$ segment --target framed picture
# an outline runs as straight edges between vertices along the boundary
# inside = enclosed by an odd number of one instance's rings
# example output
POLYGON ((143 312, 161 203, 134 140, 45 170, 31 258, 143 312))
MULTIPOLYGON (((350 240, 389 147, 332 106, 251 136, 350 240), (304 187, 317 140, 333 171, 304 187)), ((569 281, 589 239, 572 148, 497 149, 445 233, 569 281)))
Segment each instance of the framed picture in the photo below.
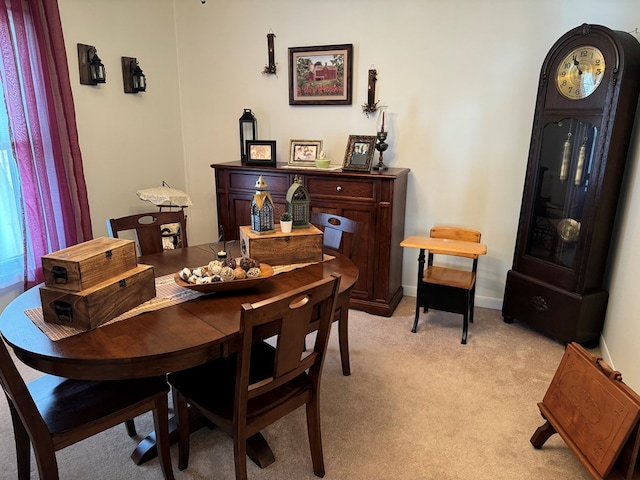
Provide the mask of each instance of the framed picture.
POLYGON ((319 156, 322 149, 322 140, 290 140, 290 148, 289 165, 302 166, 315 166, 315 159, 319 156))
POLYGON ((289 48, 289 105, 352 105, 352 97, 353 45, 349 44, 312 47, 295 47, 289 48))
POLYGON ((350 135, 347 146, 343 166, 343 170, 362 171, 370 172, 375 149, 376 136, 366 136, 350 135))
POLYGON ((271 166, 276 167, 276 141, 266 140, 247 140, 246 143, 247 158, 246 163, 248 165, 271 166))

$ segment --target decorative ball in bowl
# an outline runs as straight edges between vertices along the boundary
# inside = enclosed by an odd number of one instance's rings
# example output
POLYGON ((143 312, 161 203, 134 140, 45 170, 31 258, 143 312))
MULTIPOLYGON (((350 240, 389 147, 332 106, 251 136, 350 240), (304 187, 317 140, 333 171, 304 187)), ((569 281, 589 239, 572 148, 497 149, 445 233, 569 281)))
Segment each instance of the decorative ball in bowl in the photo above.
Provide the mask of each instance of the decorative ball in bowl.
POLYGON ((316 160, 315 158, 315 164, 317 168, 322 168, 324 169, 329 168, 330 164, 330 159, 321 158, 317 158, 316 160))

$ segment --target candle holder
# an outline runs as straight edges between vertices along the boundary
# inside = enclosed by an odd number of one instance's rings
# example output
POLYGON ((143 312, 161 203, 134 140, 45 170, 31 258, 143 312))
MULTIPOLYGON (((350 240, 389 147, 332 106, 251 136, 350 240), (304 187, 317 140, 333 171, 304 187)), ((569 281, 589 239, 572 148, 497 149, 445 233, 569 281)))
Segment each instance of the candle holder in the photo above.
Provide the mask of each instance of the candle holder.
POLYGON ((388 169, 388 166, 384 164, 383 159, 383 152, 387 150, 388 144, 385 142, 387 138, 388 132, 384 132, 380 131, 382 132, 377 132, 377 142, 375 146, 376 150, 378 150, 379 154, 379 160, 378 164, 373 166, 373 170, 384 170, 388 169))
POLYGON ((388 146, 386 142, 388 134, 388 122, 385 130, 385 120, 386 106, 380 108, 381 112, 379 114, 376 131, 377 130, 376 138, 377 136, 377 142, 375 146, 379 153, 379 160, 378 164, 373 166, 373 170, 385 170, 389 167, 383 163, 383 153, 387 150, 388 146))

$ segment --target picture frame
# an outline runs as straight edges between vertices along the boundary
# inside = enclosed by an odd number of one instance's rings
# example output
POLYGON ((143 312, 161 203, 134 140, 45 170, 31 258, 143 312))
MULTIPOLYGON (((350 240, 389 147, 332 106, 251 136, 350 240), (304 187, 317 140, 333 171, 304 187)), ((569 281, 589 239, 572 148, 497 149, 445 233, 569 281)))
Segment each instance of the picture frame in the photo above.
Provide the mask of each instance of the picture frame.
POLYGON ((289 47, 289 105, 352 105, 353 44, 341 44, 339 45, 332 45, 308 47, 289 47))
POLYGON ((315 159, 319 156, 322 149, 323 140, 302 140, 292 139, 290 142, 290 152, 288 165, 295 166, 306 166, 311 167, 315 166, 315 159))
POLYGON ((246 165, 265 166, 271 166, 276 167, 276 141, 270 140, 246 140, 246 150, 247 154, 246 165))
POLYGON ((375 150, 376 136, 350 135, 348 141, 343 164, 342 171, 362 171, 369 172, 371 169, 375 150))

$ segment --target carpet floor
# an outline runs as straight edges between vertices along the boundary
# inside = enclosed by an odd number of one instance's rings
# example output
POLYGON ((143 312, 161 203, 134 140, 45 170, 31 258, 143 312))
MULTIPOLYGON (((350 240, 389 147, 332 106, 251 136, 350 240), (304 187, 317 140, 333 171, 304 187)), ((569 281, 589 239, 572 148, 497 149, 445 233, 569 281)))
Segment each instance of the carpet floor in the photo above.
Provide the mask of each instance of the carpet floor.
MULTIPOLYGON (((322 380, 322 432, 327 480, 381 480, 404 479, 427 480, 531 480, 586 479, 591 478, 559 436, 553 435, 540 450, 533 449, 528 439, 543 422, 536 403, 542 400, 563 355, 564 345, 546 337, 517 322, 510 325, 503 323, 500 311, 478 308, 469 330, 468 345, 460 345, 462 320, 460 316, 434 311, 422 315, 416 335, 410 332, 413 321, 415 298, 405 297, 391 318, 350 310, 350 344, 352 375, 345 378, 341 372, 337 340, 337 328, 333 328, 322 380)), ((61 480, 114 479, 161 479, 162 475, 156 458, 138 467, 128 458, 140 438, 128 438, 123 424, 57 453, 61 480)), ((264 470, 248 462, 248 477, 255 480, 313 479, 303 407, 263 431, 277 460, 264 470)), ((231 439, 218 430, 203 428, 192 435, 189 467, 183 471, 177 470, 177 445, 171 448, 176 479, 235 479, 231 439)), ((0 398, 0 478, 16 478, 13 433, 6 398, 0 398)), ((152 429, 151 414, 136 419, 139 434, 152 429)), ((40 374, 22 365, 20 369, 27 381, 40 374)), ((40 478, 32 461, 32 479, 40 478)))

